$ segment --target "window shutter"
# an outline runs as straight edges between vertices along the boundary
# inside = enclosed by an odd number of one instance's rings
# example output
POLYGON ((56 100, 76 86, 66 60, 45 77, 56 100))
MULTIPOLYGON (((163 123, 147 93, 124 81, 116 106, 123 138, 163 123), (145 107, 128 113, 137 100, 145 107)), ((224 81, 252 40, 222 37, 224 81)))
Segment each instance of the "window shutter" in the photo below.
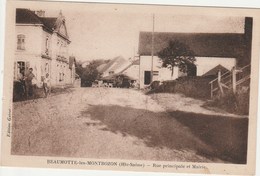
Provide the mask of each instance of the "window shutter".
POLYGON ((17 72, 17 62, 14 62, 14 80, 17 80, 18 73, 17 72))
POLYGON ((25 73, 26 75, 29 71, 30 66, 30 62, 27 61, 25 64, 25 73))

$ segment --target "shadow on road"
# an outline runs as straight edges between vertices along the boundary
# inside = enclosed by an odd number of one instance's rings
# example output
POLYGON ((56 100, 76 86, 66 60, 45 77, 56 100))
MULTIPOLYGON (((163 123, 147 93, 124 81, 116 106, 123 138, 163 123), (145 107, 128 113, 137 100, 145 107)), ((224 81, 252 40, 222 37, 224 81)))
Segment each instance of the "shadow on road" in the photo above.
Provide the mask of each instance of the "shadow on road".
MULTIPOLYGON (((149 147, 161 148, 165 147, 182 151, 192 150, 196 153, 212 160, 219 159, 234 163, 246 163, 247 135, 247 126, 248 122, 247 119, 236 119, 227 117, 215 116, 209 116, 201 114, 189 113, 179 111, 167 113, 168 112, 153 112, 141 109, 136 109, 128 107, 124 107, 113 105, 109 106, 99 105, 94 105, 82 112, 82 118, 87 117, 100 122, 94 124, 94 127, 98 125, 103 126, 101 130, 106 131, 110 131, 116 134, 120 134, 123 136, 134 136, 142 140, 149 147)), ((86 123, 87 127, 93 125, 86 123)))
POLYGON ((172 112, 168 112, 172 115, 171 116, 178 120, 181 123, 186 126, 191 130, 194 135, 198 137, 206 143, 214 147, 214 152, 219 155, 221 159, 229 161, 234 163, 241 164, 245 164, 247 159, 247 150, 248 128, 248 118, 238 118, 223 116, 206 115, 204 114, 189 113, 180 111, 176 111, 172 112))
MULTIPOLYGON (((43 98, 46 98, 45 95, 43 88, 36 88, 34 91, 34 96, 31 96, 27 98, 20 92, 20 94, 18 91, 18 93, 13 92, 13 102, 18 102, 31 100, 35 100, 43 98)), ((63 87, 65 88, 59 87, 54 87, 56 88, 52 88, 51 91, 50 95, 47 96, 54 96, 62 94, 67 94, 71 93, 75 91, 76 90, 71 87, 63 87)))

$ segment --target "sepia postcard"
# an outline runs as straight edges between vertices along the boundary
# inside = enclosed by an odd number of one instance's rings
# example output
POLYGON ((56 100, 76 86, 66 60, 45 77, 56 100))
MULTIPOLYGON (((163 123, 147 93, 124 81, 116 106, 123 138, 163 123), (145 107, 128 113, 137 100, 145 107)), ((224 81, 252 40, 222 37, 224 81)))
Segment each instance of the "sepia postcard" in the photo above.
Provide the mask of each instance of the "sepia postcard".
POLYGON ((28 1, 7 1, 5 32, 3 105, 2 123, 1 160, 2 166, 103 170, 186 173, 248 175, 254 175, 256 158, 256 134, 258 83, 258 71, 260 48, 260 9, 238 8, 195 7, 182 6, 69 2, 28 1))

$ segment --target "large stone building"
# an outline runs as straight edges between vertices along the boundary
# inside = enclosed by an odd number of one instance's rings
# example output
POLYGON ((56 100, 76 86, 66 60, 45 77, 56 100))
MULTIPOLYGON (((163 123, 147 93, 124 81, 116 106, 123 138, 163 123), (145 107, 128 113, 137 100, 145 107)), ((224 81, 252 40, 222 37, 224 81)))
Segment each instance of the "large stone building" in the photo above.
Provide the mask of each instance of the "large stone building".
POLYGON ((75 79, 75 58, 69 58, 69 46, 71 42, 68 35, 64 17, 60 11, 58 17, 45 17, 45 12, 40 10, 41 11, 32 11, 28 9, 16 9, 16 25, 15 29, 16 39, 15 58, 14 71, 14 80, 18 79, 20 74, 26 74, 29 68, 33 68, 33 73, 35 74, 37 81, 37 86, 41 86, 42 77, 46 76, 47 72, 50 76, 51 80, 51 86, 56 86, 68 84, 72 84, 75 79))

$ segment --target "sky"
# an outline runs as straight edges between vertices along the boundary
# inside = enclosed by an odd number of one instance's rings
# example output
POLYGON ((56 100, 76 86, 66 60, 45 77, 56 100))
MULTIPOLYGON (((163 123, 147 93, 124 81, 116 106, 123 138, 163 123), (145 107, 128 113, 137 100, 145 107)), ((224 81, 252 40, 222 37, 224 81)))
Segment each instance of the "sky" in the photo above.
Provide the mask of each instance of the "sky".
POLYGON ((217 15, 213 16, 199 15, 181 15, 169 13, 157 13, 159 12, 150 13, 131 11, 123 11, 119 9, 115 9, 112 11, 107 11, 96 9, 87 10, 64 9, 63 8, 53 10, 47 9, 41 9, 46 11, 46 16, 58 16, 60 10, 65 17, 67 29, 71 42, 69 51, 70 55, 74 55, 78 60, 109 59, 122 55, 126 59, 138 54, 138 49, 139 31, 152 31, 153 25, 153 13, 155 17, 154 21, 155 32, 172 32, 219 33, 243 33, 244 21, 244 17, 239 17, 221 16, 217 15))

